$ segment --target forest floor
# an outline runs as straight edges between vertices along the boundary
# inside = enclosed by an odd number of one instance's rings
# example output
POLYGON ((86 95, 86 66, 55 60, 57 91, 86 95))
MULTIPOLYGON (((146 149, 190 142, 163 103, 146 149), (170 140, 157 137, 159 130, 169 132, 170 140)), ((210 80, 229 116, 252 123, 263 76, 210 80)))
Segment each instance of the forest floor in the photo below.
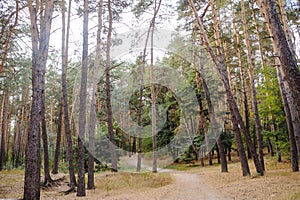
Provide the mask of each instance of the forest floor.
MULTIPOLYGON (((249 162, 251 169, 252 175, 247 177, 242 177, 240 164, 237 162, 230 162, 228 166, 230 172, 226 173, 220 173, 220 165, 216 164, 212 166, 200 167, 198 163, 192 164, 174 164, 165 169, 160 170, 159 173, 148 173, 150 172, 136 173, 123 172, 117 173, 104 173, 96 174, 95 179, 96 190, 87 190, 87 194, 85 198, 76 197, 76 193, 65 195, 61 192, 68 190, 67 181, 68 177, 64 174, 52 175, 53 180, 66 176, 65 180, 50 188, 43 189, 41 193, 41 198, 46 200, 55 199, 73 200, 78 199, 87 199, 91 200, 95 199, 112 200, 174 200, 227 199, 265 199, 284 200, 288 199, 293 200, 300 199, 300 173, 292 173, 290 167, 290 162, 277 163, 274 159, 266 159, 266 174, 262 177, 256 174, 251 159, 249 162)), ((13 198, 18 199, 22 198, 24 176, 24 172, 20 170, 0 171, 0 199, 7 198, 13 198)))

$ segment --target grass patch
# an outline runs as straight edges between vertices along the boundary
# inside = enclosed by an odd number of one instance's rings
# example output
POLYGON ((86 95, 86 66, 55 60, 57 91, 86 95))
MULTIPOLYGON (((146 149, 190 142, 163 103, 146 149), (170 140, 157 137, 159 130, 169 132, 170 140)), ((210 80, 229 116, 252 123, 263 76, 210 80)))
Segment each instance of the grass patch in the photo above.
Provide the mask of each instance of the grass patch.
POLYGON ((10 169, 8 170, 2 170, 0 173, 0 175, 12 175, 10 174, 17 175, 24 175, 25 173, 25 171, 21 169, 10 169))
POLYGON ((181 171, 186 171, 197 167, 201 167, 200 166, 199 164, 186 164, 174 163, 165 167, 167 169, 171 169, 181 171))
POLYGON ((293 194, 290 199, 291 200, 296 200, 300 199, 300 192, 293 194))
POLYGON ((97 176, 95 181, 95 185, 97 189, 108 192, 112 190, 131 189, 152 188, 156 188, 164 186, 169 184, 172 183, 172 178, 170 174, 164 173, 153 173, 149 172, 141 173, 126 173, 121 172, 117 173, 109 173, 102 175, 97 176))

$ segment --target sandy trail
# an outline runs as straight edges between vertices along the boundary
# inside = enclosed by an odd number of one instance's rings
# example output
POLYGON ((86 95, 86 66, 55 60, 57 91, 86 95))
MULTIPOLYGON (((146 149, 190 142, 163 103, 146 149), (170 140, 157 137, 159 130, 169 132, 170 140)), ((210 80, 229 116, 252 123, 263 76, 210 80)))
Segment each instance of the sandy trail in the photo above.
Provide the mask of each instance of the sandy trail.
POLYGON ((174 178, 174 182, 173 186, 174 190, 169 191, 165 199, 172 200, 174 199, 179 200, 201 200, 211 200, 224 199, 224 197, 218 193, 215 189, 210 186, 208 186, 205 182, 204 176, 201 177, 200 175, 183 172, 171 171, 173 172, 169 172, 174 178))
MULTIPOLYGON (((171 174, 174 179, 173 183, 167 186, 162 187, 153 189, 148 189, 144 191, 140 190, 136 191, 131 190, 127 191, 123 191, 122 193, 117 194, 113 194, 102 196, 101 199, 110 200, 215 200, 226 199, 213 188, 205 184, 205 180, 201 179, 205 176, 184 172, 180 172, 168 170, 159 170, 162 172, 166 172, 171 174)), ((89 199, 95 199, 91 195, 87 195, 91 198, 89 199)), ((100 197, 98 195, 98 200, 100 197)))
MULTIPOLYGON (((138 190, 140 191, 126 191, 121 194, 117 195, 107 196, 102 199, 112 199, 116 200, 120 199, 141 200, 215 200, 226 199, 214 188, 207 184, 204 175, 188 173, 189 172, 182 172, 168 169, 164 169, 158 168, 158 172, 162 174, 162 172, 171 174, 174 180, 172 184, 163 187, 152 189, 148 189, 144 191, 138 190)), ((132 156, 134 157, 128 158, 122 161, 126 162, 127 166, 136 166, 136 156, 132 156)), ((142 165, 142 168, 151 171, 153 168, 142 165)))
MULTIPOLYGON (((170 173, 174 181, 169 185, 157 188, 134 189, 130 189, 115 191, 111 191, 107 193, 102 191, 97 190, 87 191, 86 197, 82 198, 76 197, 76 194, 70 194, 66 196, 51 194, 45 195, 43 199, 62 199, 66 200, 85 199, 96 200, 100 199, 107 200, 215 200, 226 199, 214 188, 206 183, 205 175, 186 172, 177 171, 168 169, 163 169, 159 168, 157 173, 170 173)), ((126 159, 126 164, 131 166, 135 166, 136 162, 135 157, 130 159, 126 159)), ((151 171, 151 167, 142 166, 144 170, 151 171)))

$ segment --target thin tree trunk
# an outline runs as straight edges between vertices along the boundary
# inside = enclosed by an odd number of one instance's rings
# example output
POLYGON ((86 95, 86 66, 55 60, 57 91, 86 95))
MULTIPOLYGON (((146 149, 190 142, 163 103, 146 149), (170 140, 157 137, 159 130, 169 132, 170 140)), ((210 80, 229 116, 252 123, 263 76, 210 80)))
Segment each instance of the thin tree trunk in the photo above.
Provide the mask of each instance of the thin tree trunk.
MULTIPOLYGON (((153 159, 152 172, 157 172, 157 153, 156 134, 156 98, 155 94, 154 75, 154 58, 153 45, 154 29, 155 19, 152 20, 151 40, 151 56, 150 75, 150 80, 151 98, 151 104, 152 102, 151 110, 152 116, 151 114, 152 128, 152 143, 153 159)), ((156 6, 156 0, 155 2, 155 8, 156 6)))
POLYGON ((5 156, 6 148, 6 141, 5 132, 6 128, 5 127, 7 123, 7 113, 8 95, 9 94, 5 93, 4 94, 2 97, 2 101, 1 105, 2 111, 1 131, 1 144, 0 161, 0 171, 2 170, 5 165, 6 159, 5 160, 6 154, 5 156))
MULTIPOLYGON (((190 127, 187 121, 187 118, 184 112, 182 110, 183 119, 186 131, 189 137, 189 140, 192 146, 194 153, 198 154, 197 153, 197 150, 195 145, 193 141, 194 131, 192 130, 193 128, 191 127, 190 129, 190 127)), ((192 127, 192 124, 191 125, 192 127)))
POLYGON ((8 155, 10 147, 11 142, 10 144, 11 131, 10 133, 11 129, 11 121, 12 107, 10 106, 9 110, 8 108, 7 117, 7 121, 5 134, 6 142, 4 142, 8 145, 6 145, 5 158, 5 166, 8 160, 8 155))
POLYGON ((66 78, 67 74, 68 52, 68 51, 69 29, 70 25, 71 0, 69 2, 68 16, 67 33, 65 33, 65 0, 63 0, 62 3, 62 76, 61 74, 62 80, 62 89, 63 101, 62 99, 63 107, 63 111, 65 130, 66 137, 67 143, 67 158, 69 171, 70 181, 69 185, 70 187, 70 191, 74 189, 77 184, 76 181, 75 177, 75 173, 73 163, 73 146, 72 137, 69 119, 68 103, 67 88, 67 82, 66 78))
POLYGON ((18 135, 17 152, 15 166, 18 167, 20 163, 21 149, 22 138, 23 140, 22 132, 26 133, 25 132, 26 128, 24 125, 25 122, 26 123, 24 117, 25 119, 25 106, 27 102, 28 93, 29 91, 29 87, 27 86, 26 85, 25 94, 23 98, 23 104, 21 110, 20 124, 20 128, 18 130, 18 135), (23 131, 20 130, 22 129, 23 131))
POLYGON ((87 189, 95 189, 94 178, 94 159, 95 139, 96 117, 96 101, 97 87, 99 72, 100 67, 101 63, 101 53, 102 41, 101 37, 102 29, 102 18, 103 0, 100 0, 98 7, 98 25, 97 36, 96 57, 94 66, 93 83, 93 90, 91 102, 90 113, 89 135, 89 140, 88 165, 88 182, 87 189))
MULTIPOLYGON (((236 27, 235 21, 236 19, 233 7, 232 9, 233 23, 233 27, 236 45, 237 47, 237 54, 239 66, 241 79, 242 93, 242 100, 244 108, 244 113, 243 111, 244 116, 246 129, 249 131, 250 129, 250 124, 249 115, 250 117, 249 110, 248 99, 246 87, 245 75, 245 71, 244 64, 242 60, 242 57, 240 48, 239 48, 241 45, 239 33, 237 32, 236 27)), ((252 153, 251 155, 250 149, 247 144, 247 149, 248 159, 251 159, 252 157, 252 153)))
POLYGON ((270 139, 268 136, 267 141, 269 153, 271 156, 272 158, 274 156, 274 152, 272 144, 270 139))
POLYGON ((289 104, 286 91, 284 85, 283 79, 278 65, 276 65, 277 69, 278 80, 282 97, 284 109, 286 116, 286 121, 288 129, 289 134, 290 148, 291 157, 292 167, 292 171, 295 172, 299 171, 298 161, 299 161, 297 150, 296 141, 295 142, 294 128, 292 122, 291 112, 289 107, 288 104, 289 104))
POLYGON ((112 167, 112 172, 116 172, 118 171, 117 162, 117 158, 116 154, 113 128, 113 124, 111 102, 111 96, 110 73, 111 63, 110 54, 111 46, 112 38, 111 40, 112 34, 112 20, 113 20, 111 4, 111 0, 108 0, 108 5, 107 3, 108 11, 108 16, 109 14, 108 21, 109 25, 108 29, 107 40, 106 61, 106 68, 105 72, 106 80, 106 104, 107 110, 108 130, 108 134, 110 142, 109 144, 110 148, 112 167))
MULTIPOLYGON (((206 101, 207 103, 210 116, 210 118, 212 130, 216 140, 218 149, 218 158, 222 159, 221 160, 221 172, 228 172, 227 162, 223 144, 221 140, 220 134, 217 133, 221 131, 222 130, 218 130, 215 113, 214 107, 211 100, 210 93, 208 87, 206 83, 205 73, 203 69, 203 65, 200 66, 201 74, 201 79, 202 85, 205 95, 206 101)), ((200 52, 202 51, 201 49, 200 52)))
MULTIPOLYGON (((193 51, 192 56, 192 63, 195 74, 195 79, 197 90, 197 98, 199 105, 199 112, 200 117, 199 124, 199 135, 204 134, 207 132, 206 127, 206 121, 205 117, 203 104, 201 96, 201 89, 199 73, 197 70, 196 63, 196 58, 197 54, 196 49, 196 29, 193 29, 193 40, 192 47, 193 51)), ((199 149, 198 154, 199 154, 198 158, 200 159, 201 166, 204 166, 204 161, 203 154, 201 151, 201 149, 199 149)), ((200 57, 199 62, 201 62, 203 58, 200 57)), ((200 65, 201 67, 202 63, 200 63, 200 65)))
POLYGON ((151 23, 151 34, 150 38, 151 42, 150 55, 151 53, 150 64, 150 80, 151 100, 151 110, 152 116, 151 114, 152 130, 152 145, 153 157, 152 168, 152 172, 157 172, 157 153, 156 134, 156 98, 155 94, 154 75, 154 53, 153 51, 154 39, 155 19, 161 3, 161 0, 159 2, 158 9, 157 6, 157 1, 155 0, 154 3, 154 14, 151 23))
POLYGON ((241 1, 242 13, 242 17, 244 33, 245 38, 246 42, 247 57, 247 61, 249 69, 249 74, 251 87, 251 91, 253 99, 253 105, 255 117, 255 124, 256 136, 258 144, 258 148, 259 160, 261 164, 261 167, 265 170, 263 154, 263 140, 261 132, 261 126, 259 114, 258 110, 257 95, 254 78, 254 68, 252 62, 252 54, 250 40, 248 32, 245 10, 244 0, 241 1))
POLYGON ((59 112, 57 124, 57 130, 56 145, 54 159, 53 164, 53 168, 52 173, 54 174, 58 174, 59 158, 60 154, 61 138, 62 130, 62 126, 63 108, 63 101, 62 96, 61 94, 60 103, 59 108, 60 106, 59 112))
MULTIPOLYGON (((43 93, 42 102, 41 116, 42 130, 43 149, 44 151, 44 186, 48 186, 52 181, 50 174, 49 157, 48 143, 47 132, 46 122, 45 115, 45 93, 43 93)), ((44 89, 45 91, 45 81, 43 84, 44 89)))
POLYGON ((85 165, 84 167, 85 159, 85 151, 84 144, 85 140, 86 118, 86 103, 87 87, 87 83, 88 61, 88 0, 84 0, 83 21, 83 36, 82 59, 81 76, 80 95, 80 104, 79 122, 78 145, 78 179, 77 196, 86 196, 85 183, 85 165))
POLYGON ((146 62, 146 52, 148 44, 150 34, 152 25, 152 23, 151 21, 148 30, 144 48, 142 57, 141 70, 140 88, 139 99, 138 118, 138 134, 137 132, 138 138, 138 151, 137 168, 136 172, 140 172, 141 168, 142 152, 142 135, 141 137, 142 129, 142 110, 143 106, 142 102, 143 98, 144 82, 144 70, 146 62))

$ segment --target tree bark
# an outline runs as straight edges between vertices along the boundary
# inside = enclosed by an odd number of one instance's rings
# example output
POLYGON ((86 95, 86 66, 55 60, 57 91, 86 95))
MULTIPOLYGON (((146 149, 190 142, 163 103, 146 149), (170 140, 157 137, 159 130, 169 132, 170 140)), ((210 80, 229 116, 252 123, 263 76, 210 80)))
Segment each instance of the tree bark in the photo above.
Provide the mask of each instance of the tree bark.
POLYGON ((84 0, 83 21, 83 36, 82 59, 81 76, 80 95, 80 104, 79 123, 78 146, 78 179, 77 196, 86 196, 85 183, 85 165, 84 167, 85 159, 85 153, 84 144, 85 140, 86 118, 86 103, 87 87, 87 83, 88 61, 88 0, 84 0))
POLYGON ((40 127, 42 108, 44 88, 42 83, 44 82, 46 65, 48 54, 50 34, 54 4, 54 0, 48 0, 45 4, 45 8, 43 13, 40 9, 41 14, 40 25, 40 31, 38 30, 37 21, 37 14, 38 10, 33 5, 32 0, 28 0, 28 4, 30 15, 31 24, 30 27, 32 39, 32 101, 31 110, 30 125, 27 136, 25 164, 24 196, 24 200, 31 199, 40 199, 40 127))
POLYGON ((278 65, 277 66, 277 70, 278 80, 282 97, 284 109, 286 116, 286 121, 288 129, 289 134, 290 148, 291 157, 292 167, 292 171, 295 172, 299 171, 299 167, 298 164, 299 160, 297 150, 296 142, 294 132, 294 128, 292 122, 292 118, 290 109, 288 104, 289 104, 286 91, 284 85, 283 78, 278 65))
POLYGON ((261 126, 259 113, 258 111, 257 94, 255 86, 254 75, 254 68, 252 62, 252 53, 251 49, 250 38, 248 32, 245 10, 244 0, 241 1, 242 13, 242 17, 244 33, 245 38, 246 42, 247 57, 247 61, 249 70, 250 83, 251 87, 251 91, 253 99, 253 104, 255 119, 255 125, 256 135, 258 147, 259 160, 261 164, 262 169, 265 170, 263 152, 263 140, 261 132, 261 126))
MULTIPOLYGON (((43 93, 42 102, 41 116, 42 132, 43 147, 44 153, 44 186, 46 186, 52 182, 52 179, 50 175, 49 157, 48 142, 47 131, 45 113, 45 93, 43 93)), ((43 84, 44 92, 45 90, 45 81, 43 84)))
POLYGON ((63 108, 63 101, 62 96, 61 94, 60 102, 60 106, 58 118, 57 125, 57 133, 56 142, 55 153, 54 157, 52 173, 54 174, 58 174, 59 158, 60 154, 61 138, 62 126, 63 108))
POLYGON ((70 181, 69 185, 71 190, 77 185, 76 181, 75 176, 73 161, 73 146, 71 130, 70 125, 68 105, 67 84, 66 76, 67 76, 68 53, 68 46, 70 23, 71 1, 69 1, 68 17, 67 32, 66 34, 65 26, 65 0, 63 0, 62 3, 62 72, 61 76, 62 80, 62 91, 63 101, 62 99, 63 107, 63 114, 64 118, 65 132, 67 144, 67 158, 69 171, 70 181))
POLYGON ((113 127, 113 120, 111 104, 111 94, 110 75, 111 61, 110 54, 112 38, 112 20, 113 20, 111 4, 111 0, 108 0, 108 5, 107 3, 108 11, 108 22, 109 24, 107 38, 106 62, 105 76, 106 78, 106 106, 107 110, 108 130, 108 135, 110 143, 109 142, 111 156, 112 168, 112 172, 116 172, 118 171, 117 162, 117 158, 116 154, 113 127))
POLYGON ((1 144, 0 161, 0 171, 2 170, 5 165, 6 161, 6 141, 5 132, 6 128, 5 127, 7 123, 7 108, 8 94, 4 93, 2 96, 2 101, 1 105, 2 111, 1 131, 1 144))
MULTIPOLYGON (((244 67, 244 63, 242 62, 242 58, 240 48, 237 48, 237 54, 240 72, 241 79, 242 93, 242 100, 244 108, 244 116, 246 129, 249 131, 250 127, 249 113, 248 98, 246 89, 246 85, 244 67)), ((237 32, 235 22, 233 22, 233 26, 236 43, 237 47, 241 46, 239 34, 237 32)), ((250 149, 247 144, 247 147, 248 159, 251 159, 252 157, 250 150, 250 149)), ((233 10, 232 9, 233 20, 235 20, 235 14, 233 10)))
POLYGON ((257 0, 257 4, 259 5, 261 12, 268 26, 269 31, 271 35, 273 46, 274 46, 275 56, 279 58, 280 62, 280 68, 282 75, 283 80, 288 82, 290 88, 293 96, 297 105, 298 115, 300 115, 300 72, 298 68, 296 56, 295 58, 293 51, 289 46, 287 39, 287 37, 284 32, 276 7, 274 0, 267 0, 263 1, 261 0, 257 0))
POLYGON ((218 158, 222 159, 221 160, 221 172, 228 172, 227 162, 223 144, 221 140, 220 134, 217 133, 221 131, 222 130, 218 130, 215 113, 214 107, 211 99, 209 90, 207 85, 206 82, 205 74, 203 69, 203 65, 200 66, 201 74, 201 79, 202 85, 205 95, 206 101, 207 103, 210 116, 210 119, 212 130, 216 140, 218 149, 218 158))
POLYGON ((88 165, 88 182, 87 189, 95 189, 94 178, 94 159, 95 139, 96 117, 96 105, 97 85, 98 81, 99 71, 101 64, 101 55, 102 41, 101 37, 102 29, 102 18, 103 0, 99 0, 98 11, 98 23, 97 38, 96 55, 94 67, 93 86, 93 90, 91 102, 90 113, 89 135, 89 140, 88 165))
POLYGON ((152 23, 150 23, 147 34, 147 39, 146 37, 145 45, 142 56, 141 67, 140 89, 139 98, 138 118, 138 134, 137 132, 138 138, 138 152, 137 167, 136 171, 139 172, 140 172, 141 168, 142 152, 142 134, 141 136, 142 130, 142 115, 143 103, 142 105, 143 99, 144 81, 144 70, 146 62, 146 52, 150 34, 152 23))
MULTIPOLYGON (((292 122, 294 131, 294 135, 295 135, 298 153, 298 156, 300 156, 300 111, 298 115, 297 113, 297 109, 295 105, 297 105, 294 103, 296 103, 291 94, 291 91, 287 82, 285 80, 284 83, 284 87, 286 91, 287 97, 287 99, 291 115, 292 122)), ((284 9, 284 4, 283 0, 279 0, 279 5, 280 11, 283 27, 284 32, 286 36, 288 44, 290 48, 293 55, 296 56, 296 50, 292 37, 292 32, 288 24, 288 21, 285 10, 284 9)))

